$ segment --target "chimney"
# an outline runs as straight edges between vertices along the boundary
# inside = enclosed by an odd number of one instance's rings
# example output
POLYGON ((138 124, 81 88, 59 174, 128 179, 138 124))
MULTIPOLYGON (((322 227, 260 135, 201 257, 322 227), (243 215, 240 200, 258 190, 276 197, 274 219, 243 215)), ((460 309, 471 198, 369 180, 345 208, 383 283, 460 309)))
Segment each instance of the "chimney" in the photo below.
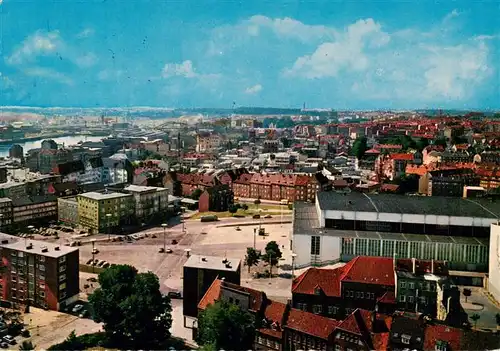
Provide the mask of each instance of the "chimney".
POLYGON ((416 274, 416 259, 414 258, 412 258, 412 270, 413 274, 416 274))
POLYGON ((434 274, 434 259, 432 259, 431 262, 431 273, 434 274))

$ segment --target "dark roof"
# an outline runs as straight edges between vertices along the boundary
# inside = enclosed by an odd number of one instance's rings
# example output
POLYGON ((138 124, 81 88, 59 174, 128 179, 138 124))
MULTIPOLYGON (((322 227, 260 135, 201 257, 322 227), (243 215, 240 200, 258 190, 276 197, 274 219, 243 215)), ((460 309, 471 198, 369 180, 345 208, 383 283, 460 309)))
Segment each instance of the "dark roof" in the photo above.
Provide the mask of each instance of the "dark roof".
POLYGON ((58 173, 61 175, 67 175, 71 173, 80 172, 84 171, 85 167, 82 161, 78 160, 79 161, 72 161, 64 163, 58 164, 58 173))
POLYGON ((293 208, 294 213, 293 220, 293 232, 301 234, 315 234, 319 230, 320 230, 318 217, 317 215, 317 211, 314 205, 306 202, 300 202, 298 201, 294 203, 293 208))
POLYGON ((411 214, 430 214, 448 216, 486 218, 496 218, 500 217, 500 202, 493 202, 482 199, 468 199, 456 198, 434 197, 409 196, 386 194, 363 194, 355 192, 341 194, 333 192, 318 192, 317 197, 320 208, 324 210, 352 211, 363 212, 377 212, 411 214))
POLYGON ((57 202, 57 196, 53 195, 49 195, 45 196, 43 195, 39 195, 41 196, 29 196, 17 197, 12 199, 12 203, 14 207, 29 205, 38 204, 49 202, 57 202))
POLYGON ((104 166, 103 161, 101 157, 96 157, 88 159, 89 164, 90 162, 91 167, 95 169, 95 168, 99 168, 104 166))

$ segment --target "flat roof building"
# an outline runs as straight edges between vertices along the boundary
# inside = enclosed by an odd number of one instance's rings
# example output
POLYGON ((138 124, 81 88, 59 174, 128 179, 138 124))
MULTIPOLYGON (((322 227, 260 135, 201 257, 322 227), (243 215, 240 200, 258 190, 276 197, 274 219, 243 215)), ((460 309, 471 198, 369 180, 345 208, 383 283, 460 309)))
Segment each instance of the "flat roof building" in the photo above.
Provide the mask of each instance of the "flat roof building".
POLYGON ((319 192, 315 204, 296 202, 294 208, 292 248, 297 255, 295 262, 298 267, 326 264, 341 261, 347 261, 359 255, 407 258, 448 261, 451 270, 486 271, 488 264, 488 248, 489 226, 498 220, 500 213, 500 203, 479 199, 443 198, 393 195, 385 194, 376 195, 357 193, 347 193, 319 192))

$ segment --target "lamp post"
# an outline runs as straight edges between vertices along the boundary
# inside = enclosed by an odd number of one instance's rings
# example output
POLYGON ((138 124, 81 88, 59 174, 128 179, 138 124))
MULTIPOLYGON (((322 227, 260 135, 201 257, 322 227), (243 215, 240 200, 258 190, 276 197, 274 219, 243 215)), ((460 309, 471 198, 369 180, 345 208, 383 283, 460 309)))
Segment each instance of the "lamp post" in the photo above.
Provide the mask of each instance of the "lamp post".
POLYGON ((294 265, 295 259, 297 256, 297 254, 296 253, 292 253, 291 255, 292 259, 292 281, 294 278, 294 265))
POLYGON ((29 231, 29 235, 28 233, 25 237, 25 245, 27 245, 27 240, 30 235, 31 237, 34 227, 33 225, 29 225, 27 228, 29 231))
POLYGON ((160 225, 163 227, 163 251, 166 252, 166 231, 167 225, 168 224, 164 223, 160 225))
POLYGON ((95 263, 94 265, 95 259, 95 252, 96 254, 95 247, 95 241, 97 240, 93 239, 91 240, 92 244, 92 272, 95 273, 95 263))
POLYGON ((108 241, 112 240, 111 239, 110 237, 111 235, 111 227, 110 223, 111 224, 110 220, 112 216, 112 214, 108 213, 106 215, 106 222, 108 229, 108 241))

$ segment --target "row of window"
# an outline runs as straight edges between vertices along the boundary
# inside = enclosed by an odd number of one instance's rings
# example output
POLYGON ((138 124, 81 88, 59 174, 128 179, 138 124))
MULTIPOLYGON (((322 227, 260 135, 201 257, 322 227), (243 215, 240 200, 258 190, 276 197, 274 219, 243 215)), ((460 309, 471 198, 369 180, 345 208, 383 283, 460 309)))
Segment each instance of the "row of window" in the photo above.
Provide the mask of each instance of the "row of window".
POLYGON ((268 338, 263 338, 263 337, 259 335, 257 339, 257 342, 262 345, 266 346, 273 349, 279 350, 280 348, 280 343, 276 341, 272 340, 268 338))
POLYGON ((400 295, 399 300, 401 302, 415 303, 415 302, 419 301, 420 304, 425 305, 427 304, 427 299, 425 296, 419 297, 415 297, 411 295, 400 295))
POLYGON ((419 290, 429 291, 435 291, 435 285, 430 282, 419 282, 416 284, 413 282, 407 282, 404 281, 400 282, 400 288, 414 290, 417 286, 419 290))

